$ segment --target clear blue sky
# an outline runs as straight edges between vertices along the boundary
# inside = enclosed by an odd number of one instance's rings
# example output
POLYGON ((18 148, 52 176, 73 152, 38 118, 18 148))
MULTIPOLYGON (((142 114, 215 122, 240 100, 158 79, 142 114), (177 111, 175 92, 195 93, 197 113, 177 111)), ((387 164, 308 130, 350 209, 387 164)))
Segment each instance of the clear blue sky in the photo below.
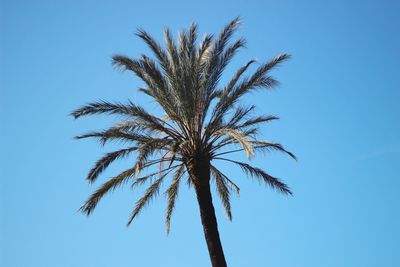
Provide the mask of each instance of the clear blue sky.
MULTIPOLYGON (((135 91, 142 84, 131 75, 113 70, 109 59, 115 52, 135 56, 149 52, 133 34, 136 28, 143 27, 161 41, 163 27, 167 25, 175 32, 195 21, 199 23, 200 32, 216 32, 233 17, 240 15, 244 21, 238 35, 246 37, 249 43, 228 69, 227 75, 251 58, 266 60, 281 52, 291 53, 294 57, 273 74, 281 81, 281 86, 272 92, 260 92, 247 98, 245 102, 258 104, 258 112, 281 116, 281 120, 263 128, 263 137, 282 143, 300 158, 295 162, 280 154, 271 154, 256 158, 254 164, 285 180, 296 194, 290 199, 247 179, 235 169, 222 165, 241 187, 241 197, 233 199, 234 222, 227 221, 220 204, 216 203, 222 241, 229 266, 323 267, 396 267, 400 266, 400 196, 399 192, 400 140, 400 71, 400 7, 397 1, 190 1, 34 1, 0 0, 1 35, 0 82, 0 164, 1 168, 0 265, 10 267, 103 267, 108 266, 201 267, 210 265, 193 191, 183 189, 172 222, 171 234, 167 237, 164 226, 165 200, 161 194, 129 228, 125 227, 131 209, 140 192, 132 192, 127 188, 119 190, 105 198, 91 217, 87 218, 76 210, 96 187, 87 185, 84 177, 94 161, 112 147, 101 148, 95 141, 74 141, 72 137, 88 130, 101 129, 114 119, 98 117, 74 121, 67 113, 85 103, 97 99, 118 100, 131 99, 149 108, 154 104, 135 91)), ((102 179, 114 174, 128 163, 113 165, 102 179)))

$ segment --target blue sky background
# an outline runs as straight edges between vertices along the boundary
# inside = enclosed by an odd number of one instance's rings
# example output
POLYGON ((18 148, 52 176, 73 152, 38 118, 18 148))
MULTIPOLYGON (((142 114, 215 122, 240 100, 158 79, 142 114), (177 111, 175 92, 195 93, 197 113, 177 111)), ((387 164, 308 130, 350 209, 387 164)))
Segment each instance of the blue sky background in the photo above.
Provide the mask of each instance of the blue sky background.
MULTIPOLYGON (((254 164, 285 180, 295 193, 294 197, 286 197, 247 179, 245 175, 227 165, 220 165, 241 187, 241 197, 233 199, 233 223, 227 220, 218 202, 216 203, 221 236, 229 267, 256 266, 297 267, 378 266, 393 267, 400 266, 400 197, 399 193, 400 139, 399 75, 400 65, 400 7, 397 1, 153 1, 37 1, 0 0, 0 7, 0 121, 1 210, 0 217, 0 265, 11 267, 42 267, 47 266, 70 267, 140 266, 171 267, 188 266, 197 267, 210 265, 193 191, 182 188, 169 237, 165 232, 164 222, 165 200, 161 194, 129 228, 125 227, 131 209, 141 190, 132 193, 128 188, 118 190, 104 199, 91 217, 87 218, 76 210, 96 187, 87 185, 85 175, 96 159, 114 147, 102 148, 93 140, 75 141, 72 137, 86 131, 100 129, 114 122, 114 118, 98 117, 75 120, 68 116, 70 111, 87 102, 100 99, 123 101, 129 98, 151 110, 155 104, 135 91, 141 82, 128 73, 122 73, 111 68, 110 58, 115 52, 135 56, 149 52, 133 33, 141 26, 161 41, 163 27, 168 25, 175 33, 195 21, 199 23, 200 32, 218 32, 229 20, 238 15, 243 18, 243 24, 237 36, 245 36, 249 43, 227 70, 227 77, 249 59, 266 60, 281 52, 289 52, 294 57, 273 74, 282 84, 277 90, 257 93, 246 98, 244 102, 257 104, 258 112, 281 116, 281 120, 265 127, 262 131, 264 138, 280 142, 300 158, 296 163, 284 155, 270 154, 255 159, 254 164)), ((130 163, 114 164, 103 176, 102 181, 130 163)))

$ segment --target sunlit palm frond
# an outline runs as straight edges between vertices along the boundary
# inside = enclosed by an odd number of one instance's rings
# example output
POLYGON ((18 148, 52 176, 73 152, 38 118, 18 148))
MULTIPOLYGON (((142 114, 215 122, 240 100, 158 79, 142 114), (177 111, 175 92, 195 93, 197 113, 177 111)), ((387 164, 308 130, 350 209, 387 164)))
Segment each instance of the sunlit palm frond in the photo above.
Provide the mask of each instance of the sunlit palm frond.
POLYGON ((199 68, 204 67, 208 57, 208 52, 212 44, 212 43, 214 36, 211 34, 205 34, 198 48, 197 55, 197 64, 199 68))
POLYGON ((231 128, 223 128, 214 133, 217 136, 224 136, 224 135, 228 136, 227 141, 231 139, 240 143, 248 158, 250 158, 254 153, 254 149, 252 144, 246 137, 246 135, 239 131, 231 128))

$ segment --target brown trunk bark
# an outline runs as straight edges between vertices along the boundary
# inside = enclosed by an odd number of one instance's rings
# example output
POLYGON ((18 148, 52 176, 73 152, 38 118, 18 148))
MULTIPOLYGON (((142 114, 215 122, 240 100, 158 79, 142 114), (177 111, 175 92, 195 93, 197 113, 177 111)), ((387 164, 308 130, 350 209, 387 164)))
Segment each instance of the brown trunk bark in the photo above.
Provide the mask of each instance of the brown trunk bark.
POLYGON ((204 233, 208 249, 211 262, 213 267, 227 267, 221 242, 218 230, 217 219, 216 219, 214 207, 212 201, 212 197, 210 189, 210 172, 209 161, 201 162, 195 162, 198 164, 193 164, 191 170, 191 175, 194 180, 194 185, 200 210, 200 215, 204 233))

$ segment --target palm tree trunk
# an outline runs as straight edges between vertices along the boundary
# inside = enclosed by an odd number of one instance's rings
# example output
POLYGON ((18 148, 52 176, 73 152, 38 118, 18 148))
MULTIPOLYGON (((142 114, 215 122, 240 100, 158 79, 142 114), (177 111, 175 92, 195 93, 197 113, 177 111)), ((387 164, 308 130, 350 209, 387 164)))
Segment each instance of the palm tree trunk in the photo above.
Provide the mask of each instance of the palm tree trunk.
POLYGON ((212 197, 210 189, 210 172, 209 161, 205 162, 197 162, 193 167, 191 172, 191 176, 195 179, 196 183, 194 185, 200 210, 200 215, 204 233, 208 249, 211 262, 213 267, 227 267, 218 229, 217 221, 214 208, 212 201, 212 197))

